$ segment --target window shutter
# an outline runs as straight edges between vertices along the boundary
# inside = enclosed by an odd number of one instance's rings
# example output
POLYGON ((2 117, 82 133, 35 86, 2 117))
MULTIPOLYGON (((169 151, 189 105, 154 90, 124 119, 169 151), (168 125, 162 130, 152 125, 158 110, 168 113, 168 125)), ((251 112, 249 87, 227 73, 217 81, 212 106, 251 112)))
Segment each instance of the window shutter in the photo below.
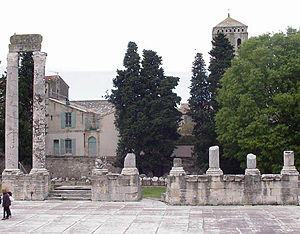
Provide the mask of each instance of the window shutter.
POLYGON ((72 155, 76 155, 76 139, 72 139, 72 155))
POLYGON ((66 120, 66 116, 65 112, 62 112, 61 115, 61 128, 64 129, 65 127, 66 120))
POLYGON ((85 118, 85 129, 88 130, 89 130, 89 123, 87 115, 85 118))
POLYGON ((63 155, 65 154, 65 140, 64 139, 60 139, 60 154, 63 155))
POLYGON ((74 128, 76 127, 76 112, 72 111, 74 112, 71 112, 71 127, 74 128))
POLYGON ((97 119, 96 122, 96 128, 99 129, 100 129, 100 119, 97 119))

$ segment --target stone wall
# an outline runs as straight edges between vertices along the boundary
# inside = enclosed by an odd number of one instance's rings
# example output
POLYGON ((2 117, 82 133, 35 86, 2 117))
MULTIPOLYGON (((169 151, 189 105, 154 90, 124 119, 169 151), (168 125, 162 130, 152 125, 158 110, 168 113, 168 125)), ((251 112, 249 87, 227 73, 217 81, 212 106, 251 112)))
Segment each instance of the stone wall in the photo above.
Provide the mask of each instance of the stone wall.
POLYGON ((135 154, 127 154, 124 161, 124 167, 121 174, 112 173, 108 173, 108 170, 101 167, 94 169, 92 175, 92 201, 137 201, 142 198, 141 191, 141 184, 138 171, 136 167, 135 154))
POLYGON ((271 205, 275 204, 282 205, 299 205, 299 199, 298 176, 268 174, 264 175, 224 175, 220 176, 202 175, 192 175, 168 176, 167 183, 166 202, 173 205, 231 205, 254 204, 267 204, 271 205))
POLYGON ((16 201, 17 200, 44 200, 48 195, 50 187, 49 179, 49 174, 45 173, 45 174, 40 173, 28 174, 19 173, 15 174, 11 174, 7 175, 5 173, 3 174, 2 175, 2 188, 6 188, 10 191, 11 191, 16 201))
MULTIPOLYGON (((96 157, 82 156, 47 156, 46 159, 46 167, 50 174, 51 178, 64 178, 68 177, 69 179, 73 178, 78 179, 82 179, 80 178, 84 177, 90 178, 92 175, 92 170, 94 169, 95 165, 95 161, 96 157)), ((118 168, 113 167, 112 164, 115 159, 115 157, 106 157, 108 169, 113 172, 120 172, 120 169, 118 168)))
POLYGON ((294 165, 294 153, 291 151, 284 151, 284 165, 281 174, 267 174, 261 175, 260 172, 256 167, 256 156, 252 154, 247 155, 247 168, 244 175, 223 175, 222 171, 219 167, 219 148, 215 146, 209 149, 209 168, 204 175, 186 175, 182 165, 181 159, 174 159, 174 165, 167 179, 167 190, 165 196, 165 200, 168 204, 175 205, 238 205, 251 204, 256 205, 260 204, 271 205, 275 204, 282 205, 298 205, 300 201, 300 176, 294 165))

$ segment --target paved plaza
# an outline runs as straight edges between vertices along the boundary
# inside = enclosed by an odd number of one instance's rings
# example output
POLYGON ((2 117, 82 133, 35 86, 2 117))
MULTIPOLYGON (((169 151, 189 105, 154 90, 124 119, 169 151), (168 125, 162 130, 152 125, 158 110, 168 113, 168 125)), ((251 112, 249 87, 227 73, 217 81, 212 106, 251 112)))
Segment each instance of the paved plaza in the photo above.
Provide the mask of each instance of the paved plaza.
POLYGON ((300 233, 300 206, 169 206, 159 201, 148 199, 144 199, 140 202, 102 202, 78 201, 14 201, 12 207, 12 218, 8 220, 0 220, 0 233, 107 233, 111 234, 116 233, 135 233, 139 234, 156 233, 268 233, 300 233))

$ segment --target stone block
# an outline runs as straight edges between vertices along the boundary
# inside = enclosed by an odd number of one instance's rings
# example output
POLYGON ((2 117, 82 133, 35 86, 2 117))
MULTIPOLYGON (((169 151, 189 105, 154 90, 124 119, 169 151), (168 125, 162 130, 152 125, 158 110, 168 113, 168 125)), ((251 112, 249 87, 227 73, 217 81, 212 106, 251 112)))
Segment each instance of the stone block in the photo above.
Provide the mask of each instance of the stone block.
POLYGON ((30 34, 16 35, 16 34, 10 37, 9 52, 28 52, 39 51, 41 50, 42 36, 38 34, 30 34))

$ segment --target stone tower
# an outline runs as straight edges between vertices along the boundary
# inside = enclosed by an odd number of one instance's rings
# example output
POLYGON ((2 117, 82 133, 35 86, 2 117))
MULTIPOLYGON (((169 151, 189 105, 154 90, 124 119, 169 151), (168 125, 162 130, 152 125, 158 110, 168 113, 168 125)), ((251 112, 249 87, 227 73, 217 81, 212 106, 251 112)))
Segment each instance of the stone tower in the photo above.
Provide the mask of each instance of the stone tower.
POLYGON ((230 15, 228 12, 228 17, 213 28, 212 33, 212 38, 213 38, 219 33, 224 33, 227 37, 232 45, 233 45, 235 52, 235 54, 237 50, 239 45, 244 41, 248 39, 248 35, 247 28, 249 27, 236 20, 230 17, 230 15))

